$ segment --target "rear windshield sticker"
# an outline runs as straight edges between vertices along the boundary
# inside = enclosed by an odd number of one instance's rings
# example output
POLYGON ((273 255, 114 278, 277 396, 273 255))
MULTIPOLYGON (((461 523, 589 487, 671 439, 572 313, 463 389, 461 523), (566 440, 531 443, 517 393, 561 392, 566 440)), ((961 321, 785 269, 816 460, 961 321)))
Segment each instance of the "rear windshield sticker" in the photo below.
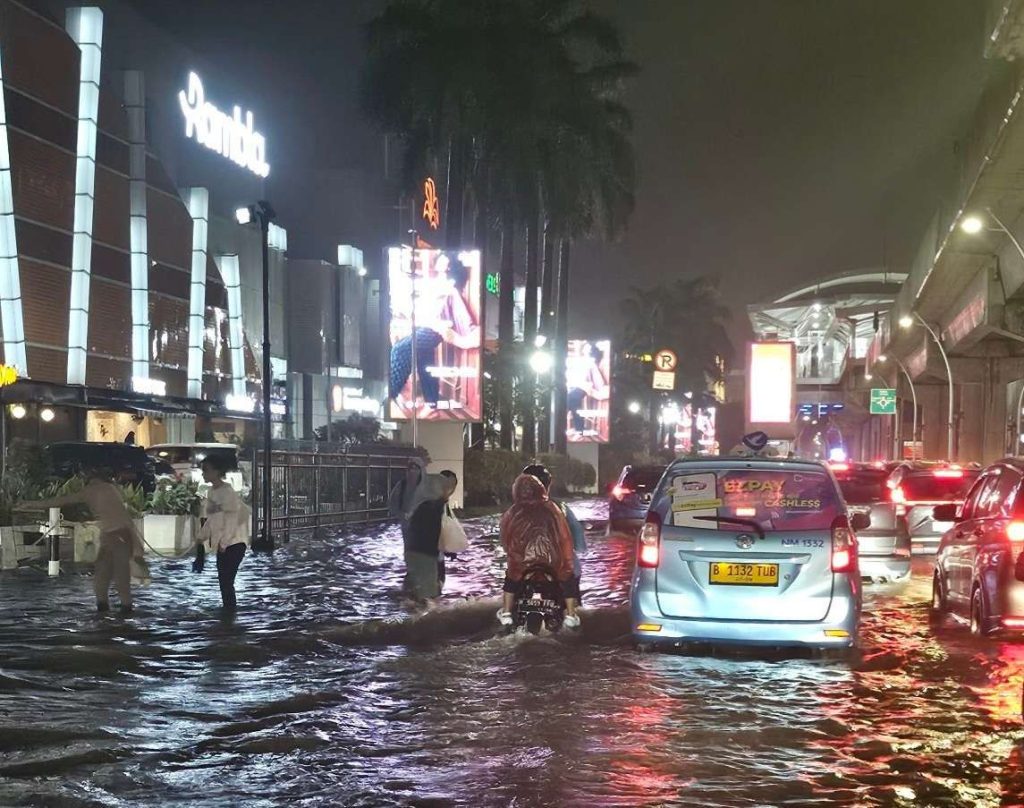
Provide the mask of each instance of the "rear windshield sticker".
POLYGON ((671 486, 672 502, 672 522, 674 526, 707 528, 707 523, 693 518, 699 516, 714 516, 723 503, 717 492, 717 475, 712 472, 681 475, 674 478, 671 486))

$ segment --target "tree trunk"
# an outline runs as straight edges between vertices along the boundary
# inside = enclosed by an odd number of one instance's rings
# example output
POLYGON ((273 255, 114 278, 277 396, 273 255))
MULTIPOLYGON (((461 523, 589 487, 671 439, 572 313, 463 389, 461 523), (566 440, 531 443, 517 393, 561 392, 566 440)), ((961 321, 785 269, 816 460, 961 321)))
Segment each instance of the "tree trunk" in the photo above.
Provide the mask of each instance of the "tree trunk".
POLYGON ((465 193, 465 148, 461 140, 457 139, 449 144, 448 165, 443 225, 445 234, 445 243, 449 249, 455 249, 463 246, 463 229, 465 193))
POLYGON ((559 263, 557 312, 553 353, 555 359, 553 369, 553 413, 554 445, 556 453, 567 454, 567 433, 566 364, 568 336, 569 272, 571 242, 566 238, 561 240, 559 263))
POLYGON ((544 226, 544 244, 541 301, 540 322, 540 331, 550 342, 553 338, 552 327, 555 321, 554 300, 556 271, 555 262, 555 254, 556 240, 549 222, 544 226))
MULTIPOLYGON (((484 279, 490 266, 489 246, 491 242, 489 221, 486 200, 478 198, 476 202, 476 210, 474 226, 474 242, 481 255, 481 273, 480 284, 484 285, 484 279)), ((481 288, 480 295, 479 325, 482 336, 482 341, 486 346, 488 293, 485 288, 481 288)), ((482 421, 470 425, 470 447, 484 449, 486 432, 485 425, 482 421)), ((483 350, 481 350, 481 374, 483 371, 483 350)), ((483 396, 484 385, 481 378, 480 391, 483 396)))
MULTIPOLYGON (((539 271, 540 255, 539 216, 533 216, 527 225, 526 242, 526 263, 524 321, 524 346, 528 358, 536 350, 535 341, 537 330, 539 271)), ((523 391, 524 411, 522 415, 523 433, 523 452, 532 458, 536 453, 536 375, 531 366, 524 372, 523 391)))
MULTIPOLYGON (((506 370, 512 367, 514 328, 514 249, 515 229, 510 211, 505 211, 503 218, 499 296, 499 367, 506 370)), ((499 411, 499 421, 500 427, 499 446, 504 449, 512 449, 514 425, 512 407, 514 378, 509 378, 498 386, 501 391, 499 411)))

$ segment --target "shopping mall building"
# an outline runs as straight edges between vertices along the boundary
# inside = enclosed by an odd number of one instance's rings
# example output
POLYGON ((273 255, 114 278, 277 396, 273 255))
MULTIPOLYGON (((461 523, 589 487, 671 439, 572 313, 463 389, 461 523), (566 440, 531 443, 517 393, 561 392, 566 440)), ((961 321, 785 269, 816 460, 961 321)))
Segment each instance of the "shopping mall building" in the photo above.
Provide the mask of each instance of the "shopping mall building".
MULTIPOLYGON (((241 77, 221 75, 119 1, 81 8, 59 0, 0 0, 0 352, 0 362, 18 372, 18 382, 1 389, 10 434, 37 440, 122 440, 132 431, 140 444, 242 436, 259 417, 263 334, 261 238, 258 229, 237 224, 235 209, 263 199, 278 145, 264 134, 259 92, 241 77)), ((288 380, 287 232, 275 223, 269 233, 270 331, 274 382, 272 411, 278 436, 292 433, 289 393, 304 387, 288 380)), ((279 211, 279 223, 287 225, 287 211, 279 211)))

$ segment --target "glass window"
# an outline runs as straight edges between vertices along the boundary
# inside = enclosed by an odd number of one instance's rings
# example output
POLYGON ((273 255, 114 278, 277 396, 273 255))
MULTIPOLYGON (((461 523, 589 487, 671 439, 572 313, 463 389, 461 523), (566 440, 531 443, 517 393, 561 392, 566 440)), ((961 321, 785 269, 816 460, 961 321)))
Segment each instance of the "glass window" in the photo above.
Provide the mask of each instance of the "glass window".
POLYGON ((903 478, 900 484, 907 502, 934 502, 957 501, 962 499, 976 477, 977 472, 948 472, 949 476, 944 472, 927 471, 910 475, 903 478))
POLYGON ((652 491, 656 487, 664 472, 664 467, 639 467, 630 469, 624 477, 622 485, 633 490, 643 492, 652 491))
POLYGON ((980 489, 974 504, 973 518, 977 519, 989 517, 999 514, 999 495, 1000 473, 996 470, 986 475, 984 483, 980 489))
POLYGON ((845 501, 849 504, 869 504, 889 500, 889 490, 886 484, 887 474, 880 470, 876 472, 855 472, 837 479, 845 501))
POLYGON ((1003 468, 1000 475, 997 494, 998 504, 998 515, 1005 517, 1013 517, 1015 510, 1015 504, 1020 481, 1020 474, 1010 468, 1003 468))
POLYGON ((963 519, 972 519, 975 515, 979 498, 988 481, 988 476, 983 476, 977 480, 966 496, 963 504, 960 510, 960 517, 963 519))

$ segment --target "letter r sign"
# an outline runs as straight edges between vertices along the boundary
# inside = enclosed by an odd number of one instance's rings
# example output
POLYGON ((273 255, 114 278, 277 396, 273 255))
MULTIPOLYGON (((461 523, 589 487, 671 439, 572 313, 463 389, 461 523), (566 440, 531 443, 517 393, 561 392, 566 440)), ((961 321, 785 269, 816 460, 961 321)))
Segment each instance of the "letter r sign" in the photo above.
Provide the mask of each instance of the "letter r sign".
POLYGON ((671 349, 660 349, 654 356, 654 366, 656 370, 661 371, 670 372, 675 370, 677 365, 677 356, 671 349))

